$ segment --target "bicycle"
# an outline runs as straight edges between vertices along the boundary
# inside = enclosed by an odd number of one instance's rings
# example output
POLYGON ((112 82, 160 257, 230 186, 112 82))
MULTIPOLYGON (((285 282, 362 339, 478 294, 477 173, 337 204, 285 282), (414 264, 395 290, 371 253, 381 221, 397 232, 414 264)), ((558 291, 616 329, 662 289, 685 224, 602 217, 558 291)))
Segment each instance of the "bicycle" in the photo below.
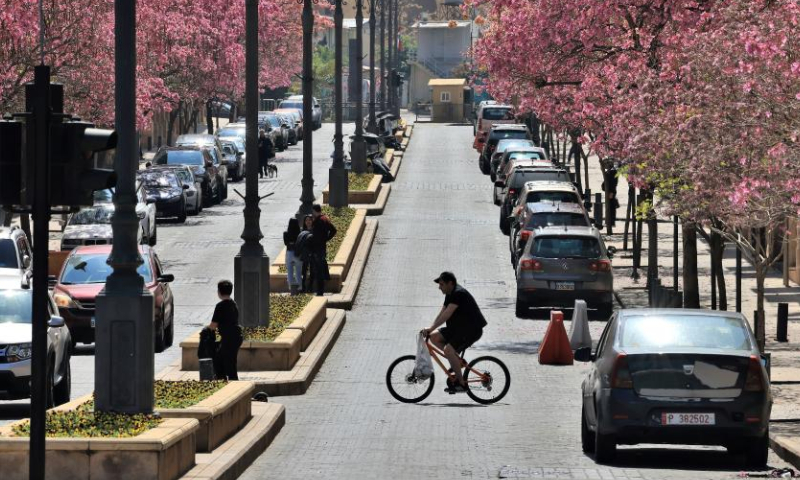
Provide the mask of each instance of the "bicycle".
MULTIPOLYGON (((468 363, 464 358, 464 351, 458 352, 464 369, 464 377, 468 386, 466 393, 473 400, 481 404, 492 404, 502 399, 508 392, 510 385, 510 374, 507 367, 497 358, 490 356, 481 356, 468 363)), ((396 399, 404 403, 416 403, 422 401, 432 392, 435 381, 433 371, 428 379, 417 378, 413 373, 417 358, 413 355, 406 355, 398 358, 389 367, 386 377, 387 386, 391 395, 396 399)), ((425 339, 432 358, 445 373, 448 377, 447 384, 452 385, 455 381, 455 375, 440 359, 446 359, 443 351, 431 344, 429 338, 425 339)))

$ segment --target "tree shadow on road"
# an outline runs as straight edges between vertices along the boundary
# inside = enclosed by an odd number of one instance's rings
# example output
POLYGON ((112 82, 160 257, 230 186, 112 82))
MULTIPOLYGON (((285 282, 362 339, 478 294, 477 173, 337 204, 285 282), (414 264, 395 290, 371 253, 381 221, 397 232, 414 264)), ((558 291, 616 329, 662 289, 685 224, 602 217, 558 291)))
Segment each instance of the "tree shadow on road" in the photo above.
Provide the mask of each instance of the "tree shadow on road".
POLYGON ((537 341, 498 342, 479 342, 480 344, 467 350, 466 359, 469 361, 482 355, 491 355, 497 352, 502 352, 516 354, 537 354, 541 342, 537 341))
POLYGON ((722 471, 739 472, 743 470, 747 470, 743 456, 736 456, 728 454, 726 450, 666 448, 654 446, 655 447, 644 447, 622 448, 618 449, 615 459, 609 466, 621 468, 654 469, 668 469, 710 471, 722 471))

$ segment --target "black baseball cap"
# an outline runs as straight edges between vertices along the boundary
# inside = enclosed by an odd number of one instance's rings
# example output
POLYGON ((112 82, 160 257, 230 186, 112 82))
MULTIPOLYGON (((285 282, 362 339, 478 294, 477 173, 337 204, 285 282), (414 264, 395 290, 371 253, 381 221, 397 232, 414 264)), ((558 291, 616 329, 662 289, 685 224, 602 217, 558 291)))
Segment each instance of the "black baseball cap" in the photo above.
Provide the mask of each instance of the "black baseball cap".
POLYGON ((434 278, 434 282, 438 284, 440 281, 449 282, 457 283, 455 275, 451 272, 447 271, 443 271, 435 280, 434 278))

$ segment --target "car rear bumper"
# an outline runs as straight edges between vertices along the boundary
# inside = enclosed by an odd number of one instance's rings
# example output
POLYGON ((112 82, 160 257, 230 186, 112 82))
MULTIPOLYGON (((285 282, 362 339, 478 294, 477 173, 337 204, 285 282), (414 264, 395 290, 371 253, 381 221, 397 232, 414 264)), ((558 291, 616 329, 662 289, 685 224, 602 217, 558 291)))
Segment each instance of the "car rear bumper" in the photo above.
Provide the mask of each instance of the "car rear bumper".
POLYGON ((587 305, 591 307, 613 302, 613 293, 610 291, 582 290, 562 291, 553 290, 545 286, 545 287, 533 289, 518 288, 517 292, 518 298, 528 303, 536 304, 543 307, 555 307, 570 308, 574 307, 575 300, 580 299, 586 301, 587 305))
POLYGON ((727 445, 764 436, 767 430, 771 408, 771 403, 767 394, 746 393, 731 401, 714 401, 698 399, 694 401, 674 401, 644 398, 637 395, 631 390, 605 390, 610 394, 603 394, 605 400, 600 403, 601 412, 600 433, 613 435, 617 443, 626 444, 649 443, 690 444, 705 445, 727 445), (664 413, 714 413, 714 425, 662 425, 662 418, 664 413))

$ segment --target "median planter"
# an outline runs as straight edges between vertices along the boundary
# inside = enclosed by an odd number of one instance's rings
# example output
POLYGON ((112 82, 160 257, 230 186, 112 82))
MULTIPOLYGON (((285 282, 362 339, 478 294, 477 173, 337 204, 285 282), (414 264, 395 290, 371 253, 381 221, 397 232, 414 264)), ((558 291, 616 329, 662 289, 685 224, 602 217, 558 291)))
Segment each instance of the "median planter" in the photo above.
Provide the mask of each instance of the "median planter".
MULTIPOLYGON (((180 478, 195 465, 196 433, 200 423, 194 418, 169 418, 137 435, 125 438, 103 437, 48 438, 46 445, 46 478, 89 480, 171 480, 180 478)), ((0 428, 0 462, 3 480, 28 480, 29 438, 14 435, 14 427, 27 421, 20 421, 0 428)))
MULTIPOLYGON (((383 178, 379 175, 371 175, 372 178, 369 181, 365 189, 353 188, 353 186, 358 184, 351 182, 348 191, 348 204, 373 204, 377 202, 382 186, 381 179, 383 178)), ((329 188, 327 185, 322 193, 323 193, 323 203, 328 205, 329 199, 329 188)), ((367 176, 371 174, 361 174, 367 176)))

